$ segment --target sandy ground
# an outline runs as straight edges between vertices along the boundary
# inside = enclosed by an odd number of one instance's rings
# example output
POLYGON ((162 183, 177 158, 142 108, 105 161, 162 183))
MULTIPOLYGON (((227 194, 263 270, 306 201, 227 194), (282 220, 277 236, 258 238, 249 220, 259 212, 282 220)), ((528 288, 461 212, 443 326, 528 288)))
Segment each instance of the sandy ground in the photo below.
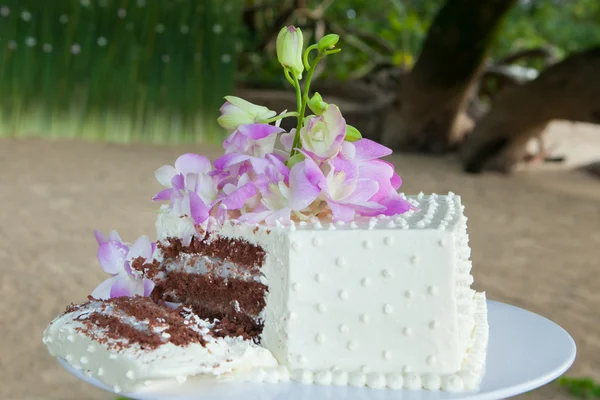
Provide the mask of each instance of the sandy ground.
MULTIPOLYGON (((151 172, 163 164, 172 163, 181 152, 195 151, 214 156, 221 151, 216 148, 186 147, 132 146, 86 143, 0 140, 0 289, 3 300, 0 304, 2 340, 0 344, 0 399, 111 399, 115 397, 75 381, 47 353, 41 342, 41 333, 49 321, 70 302, 82 300, 104 276, 95 259, 96 244, 92 234, 93 228, 106 232, 116 227, 124 239, 131 240, 144 233, 153 235, 154 211, 157 206, 149 200, 158 187, 151 172)), ((453 191, 462 195, 469 221, 476 287, 487 291, 489 298, 523 307, 552 319, 567 329, 574 337, 579 347, 579 355, 568 375, 600 377, 600 269, 600 182, 578 172, 561 171, 525 172, 509 178, 491 174, 478 177, 464 176, 452 158, 433 159, 414 156, 399 156, 393 159, 405 181, 404 191, 408 193, 453 191)), ((523 398, 534 400, 569 398, 556 385, 550 385, 523 398)))

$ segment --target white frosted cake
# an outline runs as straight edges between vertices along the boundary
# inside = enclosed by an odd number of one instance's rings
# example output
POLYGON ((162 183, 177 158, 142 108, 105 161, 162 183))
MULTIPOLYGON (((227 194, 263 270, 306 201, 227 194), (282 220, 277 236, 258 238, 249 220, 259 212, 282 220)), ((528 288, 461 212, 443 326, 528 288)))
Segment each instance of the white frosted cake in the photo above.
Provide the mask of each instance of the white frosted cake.
POLYGON ((213 163, 199 154, 185 154, 155 171, 156 180, 164 187, 152 200, 166 202, 156 216, 157 242, 144 235, 129 245, 113 230, 107 237, 96 231, 99 264, 110 277, 95 288, 85 303, 68 307, 45 331, 43 340, 51 354, 112 387, 115 392, 149 390, 156 384, 184 384, 188 376, 282 384, 290 379, 307 384, 417 390, 476 391, 484 374, 488 332, 485 295, 469 288, 473 282, 465 217, 460 197, 454 194, 406 197, 398 192, 402 182, 391 163, 383 159, 393 151, 363 136, 346 122, 337 106, 325 103, 318 94, 308 96, 309 81, 301 88, 302 71, 313 69, 320 59, 336 52, 337 35, 328 35, 302 53, 302 34, 298 28, 285 27, 277 39, 278 57, 298 95, 298 111, 279 113, 228 95, 218 121, 229 133, 223 144, 226 153, 213 163), (296 117, 297 129, 286 132, 278 126, 281 118, 296 117), (318 51, 318 56, 309 65, 311 51, 318 51), (278 139, 283 150, 274 148, 278 139), (314 114, 306 116, 307 105, 314 114))
MULTIPOLYGON (((247 241, 264 250, 266 256, 260 267, 261 279, 267 286, 266 303, 261 313, 264 326, 261 336, 261 345, 271 351, 280 364, 290 369, 292 379, 307 383, 417 389, 472 390, 477 388, 484 371, 488 331, 485 296, 469 288, 473 282, 465 218, 459 195, 412 196, 407 200, 418 209, 393 217, 365 218, 347 223, 302 222, 276 227, 227 222, 217 234, 221 237, 247 241)), ((186 221, 161 213, 157 220, 157 236, 162 240, 179 235, 186 221)))

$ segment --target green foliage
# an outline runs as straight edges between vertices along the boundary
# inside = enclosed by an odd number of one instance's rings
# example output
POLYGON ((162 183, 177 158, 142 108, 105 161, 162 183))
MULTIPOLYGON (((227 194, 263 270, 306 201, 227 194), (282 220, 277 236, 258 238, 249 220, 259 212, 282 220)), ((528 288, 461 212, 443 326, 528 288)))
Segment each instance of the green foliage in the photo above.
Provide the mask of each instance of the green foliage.
POLYGON ((523 0, 510 13, 504 27, 500 33, 498 44, 493 53, 502 56, 517 50, 549 45, 556 47, 559 57, 564 57, 569 53, 600 45, 600 3, 596 0, 523 0))
POLYGON ((592 378, 574 378, 562 377, 557 381, 561 386, 567 389, 570 394, 576 397, 585 399, 589 399, 600 398, 600 384, 595 383, 592 378))
POLYGON ((147 140, 162 142, 190 142, 205 139, 211 135, 222 97, 231 91, 236 58, 235 42, 239 29, 240 2, 236 0, 198 2, 194 0, 51 0, 4 0, 0 12, 0 135, 26 136, 42 134, 58 137, 78 137, 116 141, 147 140))
MULTIPOLYGON (((340 34, 341 54, 327 60, 327 68, 321 77, 344 80, 362 77, 381 65, 393 65, 409 69, 415 63, 432 21, 445 0, 306 0, 307 9, 291 13, 289 19, 278 18, 296 2, 289 0, 1 0, 0 5, 0 136, 24 136, 77 137, 118 141, 143 140, 158 142, 190 142, 208 139, 223 134, 214 123, 223 96, 231 91, 234 79, 247 86, 285 87, 287 82, 275 57, 272 32, 278 33, 284 21, 303 27, 306 42, 315 42, 315 19, 307 16, 307 11, 323 12, 326 33, 340 34)), ((519 50, 548 45, 554 46, 559 57, 600 43, 600 0, 520 0, 511 11, 490 53, 493 58, 499 59, 519 50)), ((538 67, 542 65, 527 61, 524 65, 538 67)))
MULTIPOLYGON (((344 80, 360 77, 380 64, 391 64, 409 69, 415 63, 432 21, 445 0, 336 0, 325 10, 324 17, 330 32, 342 34, 340 40, 344 49, 339 57, 329 60, 325 77, 344 80)), ((550 45, 555 46, 559 59, 571 52, 600 44, 600 0, 520 0, 511 10, 489 54, 497 60, 519 50, 550 45)), ((275 19, 281 9, 291 1, 283 0, 255 0, 252 4, 261 4, 266 11, 259 16, 262 23, 246 43, 244 57, 249 61, 240 71, 240 78, 246 83, 256 83, 266 86, 286 84, 263 51, 256 51, 256 46, 269 28, 269 23, 275 19), (255 73, 257 69, 264 72, 257 78, 255 73)), ((301 26, 306 34, 313 34, 314 21, 301 17, 290 21, 301 26)), ((318 9, 323 2, 319 0, 308 0, 307 9, 318 9)), ((528 62, 528 66, 541 66, 528 62)))

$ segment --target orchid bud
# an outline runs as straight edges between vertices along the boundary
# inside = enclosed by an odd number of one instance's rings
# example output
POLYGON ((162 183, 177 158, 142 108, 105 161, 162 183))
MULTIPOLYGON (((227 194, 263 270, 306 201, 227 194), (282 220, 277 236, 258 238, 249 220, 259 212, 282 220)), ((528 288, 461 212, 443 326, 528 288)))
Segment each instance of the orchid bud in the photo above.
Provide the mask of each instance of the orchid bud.
POLYGON ((329 105, 323 101, 321 96, 317 91, 313 96, 307 103, 308 106, 313 113, 317 115, 322 115, 327 109, 329 105))
POLYGON ((352 126, 347 124, 346 127, 346 133, 345 140, 350 142, 354 142, 359 140, 363 138, 360 132, 356 128, 352 126))
POLYGON ((238 97, 232 96, 225 96, 226 101, 220 109, 222 115, 216 121, 224 128, 228 130, 234 130, 243 125, 263 122, 264 121, 275 116, 277 112, 269 110, 267 107, 256 105, 238 97))
POLYGON ((320 51, 324 51, 333 48, 335 45, 339 40, 340 36, 336 34, 329 34, 325 36, 318 42, 318 50, 320 51))
POLYGON ((303 36, 301 30, 293 26, 285 27, 279 32, 276 42, 276 48, 278 60, 283 67, 291 70, 298 79, 301 79, 304 68, 302 59, 303 47, 303 36))

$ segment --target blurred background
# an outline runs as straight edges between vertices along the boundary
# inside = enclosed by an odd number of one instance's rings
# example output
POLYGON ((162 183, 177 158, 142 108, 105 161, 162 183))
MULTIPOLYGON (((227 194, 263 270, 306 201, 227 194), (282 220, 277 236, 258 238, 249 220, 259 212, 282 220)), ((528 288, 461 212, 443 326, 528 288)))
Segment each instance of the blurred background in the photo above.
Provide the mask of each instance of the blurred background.
POLYGON ((477 290, 486 290, 489 298, 514 304, 551 318, 572 333, 580 349, 577 360, 567 376, 578 380, 551 384, 524 397, 532 400, 600 396, 600 280, 597 267, 600 253, 600 129, 600 61, 600 0, 0 0, 0 281, 3 342, 0 346, 0 394, 3 399, 106 399, 115 397, 76 382, 47 354, 41 342, 41 330, 70 302, 82 301, 104 276, 95 262, 94 228, 105 232, 117 228, 125 240, 154 232, 152 194, 158 189, 151 172, 189 150, 217 158, 224 132, 215 124, 224 95, 231 93, 278 111, 295 108, 295 94, 286 81, 275 56, 275 39, 282 26, 293 24, 302 28, 306 42, 315 42, 328 33, 340 34, 342 52, 320 63, 313 86, 327 102, 338 104, 347 120, 365 135, 397 150, 391 158, 403 178, 405 193, 456 191, 467 205, 477 290))

